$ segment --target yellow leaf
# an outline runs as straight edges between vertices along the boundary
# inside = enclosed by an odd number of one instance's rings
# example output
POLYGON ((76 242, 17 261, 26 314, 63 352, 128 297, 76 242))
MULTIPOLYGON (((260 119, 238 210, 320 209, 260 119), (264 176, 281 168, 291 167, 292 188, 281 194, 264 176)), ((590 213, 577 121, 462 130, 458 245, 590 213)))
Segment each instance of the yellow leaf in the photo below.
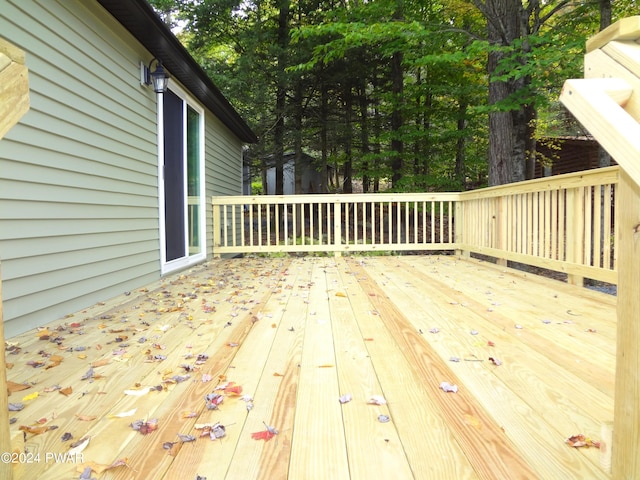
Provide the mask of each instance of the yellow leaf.
POLYGON ((22 400, 23 402, 32 400, 38 397, 39 396, 39 392, 34 392, 22 398, 22 400))

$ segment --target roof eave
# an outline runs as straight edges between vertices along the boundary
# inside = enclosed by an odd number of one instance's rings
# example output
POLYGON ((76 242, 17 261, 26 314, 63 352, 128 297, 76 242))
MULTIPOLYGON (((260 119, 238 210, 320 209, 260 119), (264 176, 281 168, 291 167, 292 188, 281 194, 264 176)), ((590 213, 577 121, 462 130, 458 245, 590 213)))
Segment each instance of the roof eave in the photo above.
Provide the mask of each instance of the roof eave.
POLYGON ((202 104, 210 110, 242 141, 248 143, 258 142, 255 134, 175 36, 168 27, 160 18, 146 0, 96 0, 121 24, 155 57, 161 59, 163 64, 179 82, 183 84, 202 104))

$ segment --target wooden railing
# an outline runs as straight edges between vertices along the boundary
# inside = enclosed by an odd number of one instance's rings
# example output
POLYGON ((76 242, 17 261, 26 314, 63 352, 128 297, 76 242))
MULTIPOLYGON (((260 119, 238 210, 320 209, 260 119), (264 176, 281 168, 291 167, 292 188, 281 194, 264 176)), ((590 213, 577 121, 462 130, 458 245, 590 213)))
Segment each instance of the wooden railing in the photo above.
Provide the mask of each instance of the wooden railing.
POLYGON ((461 195, 458 240, 460 249, 492 256, 504 261, 509 260, 567 273, 570 282, 580 284, 584 277, 617 284, 617 261, 615 246, 615 197, 619 167, 609 167, 467 192, 461 195))
POLYGON ((454 211, 459 193, 424 193, 418 194, 289 195, 285 196, 230 196, 213 198, 214 230, 214 253, 312 252, 385 251, 400 251, 449 250, 455 248, 453 225, 454 211))
POLYGON ((583 277, 613 283, 617 282, 615 228, 615 196, 619 170, 617 166, 461 193, 378 194, 261 196, 226 196, 213 198, 214 254, 289 252, 316 252, 413 251, 417 252, 455 250, 465 253, 477 253, 495 257, 501 262, 514 261, 567 273, 571 282, 580 284, 583 277))

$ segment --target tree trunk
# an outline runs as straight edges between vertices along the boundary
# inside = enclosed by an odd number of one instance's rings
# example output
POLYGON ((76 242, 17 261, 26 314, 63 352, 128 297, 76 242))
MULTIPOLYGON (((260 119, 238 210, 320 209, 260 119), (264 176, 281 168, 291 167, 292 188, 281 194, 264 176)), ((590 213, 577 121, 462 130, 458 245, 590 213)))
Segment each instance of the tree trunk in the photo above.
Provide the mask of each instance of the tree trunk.
MULTIPOLYGON (((512 47, 516 39, 523 40, 520 52, 506 53, 497 48, 488 54, 487 70, 489 75, 489 105, 495 105, 507 101, 511 103, 518 100, 519 93, 524 93, 531 82, 530 77, 510 78, 502 81, 492 78, 497 68, 506 55, 511 55, 511 60, 525 62, 531 48, 527 41, 527 36, 540 28, 539 16, 540 2, 532 0, 525 6, 521 0, 474 0, 475 4, 487 19, 487 34, 489 43, 498 47, 512 47), (534 26, 529 25, 533 18, 534 26)), ((535 165, 535 124, 537 113, 535 105, 526 103, 520 99, 520 104, 509 107, 507 111, 504 105, 489 113, 489 185, 498 185, 523 180, 528 177, 532 177, 535 165)))
POLYGON ((458 109, 457 130, 458 136, 456 144, 455 176, 464 191, 466 185, 465 174, 466 146, 467 139, 464 133, 467 127, 467 119, 466 121, 468 103, 464 98, 459 101, 458 109))
POLYGON ((353 138, 352 121, 353 97, 351 84, 351 80, 347 78, 344 85, 344 98, 345 118, 344 147, 345 159, 343 167, 343 187, 342 191, 345 193, 352 193, 353 189, 352 184, 352 170, 353 166, 352 151, 352 136, 353 138))
POLYGON ((284 194, 284 143, 285 121, 286 97, 286 84, 285 71, 287 66, 286 57, 286 50, 288 42, 289 31, 288 27, 289 5, 289 0, 280 0, 279 5, 278 28, 278 43, 279 49, 277 61, 278 61, 276 95, 276 106, 275 111, 276 121, 274 129, 274 143, 275 167, 275 191, 278 196, 284 194))
MULTIPOLYGON (((393 103, 393 110, 391 116, 391 125, 392 135, 391 143, 392 157, 391 161, 392 175, 392 186, 396 188, 403 175, 403 151, 404 147, 401 135, 401 131, 403 124, 403 118, 402 111, 404 83, 403 60, 403 54, 400 50, 392 54, 391 65, 391 75, 393 103)), ((397 8, 393 16, 394 20, 403 20, 403 5, 402 0, 398 0, 397 8)))
POLYGON ((328 103, 329 99, 328 94, 328 88, 325 82, 322 80, 321 87, 320 126, 320 138, 321 160, 321 193, 328 193, 329 178, 328 159, 328 135, 327 131, 328 125, 328 103))

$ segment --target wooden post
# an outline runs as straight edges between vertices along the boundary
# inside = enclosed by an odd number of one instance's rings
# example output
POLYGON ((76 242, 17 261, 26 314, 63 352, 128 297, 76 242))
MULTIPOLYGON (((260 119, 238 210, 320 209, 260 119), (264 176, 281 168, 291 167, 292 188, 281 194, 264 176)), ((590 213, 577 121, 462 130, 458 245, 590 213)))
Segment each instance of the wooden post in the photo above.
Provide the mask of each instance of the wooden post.
MULTIPOLYGON (((342 244, 342 204, 340 199, 336 199, 333 204, 334 214, 334 228, 333 237, 334 235, 333 243, 337 248, 342 244)), ((342 253, 338 248, 334 251, 334 257, 341 257, 342 253)))
POLYGON ((213 258, 220 258, 220 254, 218 249, 221 245, 221 227, 222 229, 221 220, 221 209, 219 204, 214 203, 212 207, 213 223, 213 258))
POLYGON ((619 197, 615 201, 624 207, 618 209, 620 262, 618 266, 619 270, 617 316, 617 333, 616 372, 612 461, 612 477, 617 480, 635 480, 640 478, 640 311, 640 296, 638 289, 640 282, 640 188, 625 171, 620 171, 619 197))
MULTIPOLYGON (((577 188, 567 189, 565 206, 566 210, 566 225, 565 236, 566 246, 565 244, 566 259, 568 262, 582 264, 584 231, 584 211, 583 188, 579 187, 577 188)), ((573 274, 568 274, 567 283, 575 285, 582 286, 584 281, 583 277, 573 274)))
MULTIPOLYGON (((0 271, 0 342, 2 346, 2 353, 0 356, 0 431, 0 454, 7 452, 11 452, 11 444, 9 422, 8 399, 8 393, 6 373, 5 343, 4 330, 3 310, 2 303, 2 293, 1 270, 0 271)), ((0 462, 0 478, 8 480, 12 480, 12 467, 11 463, 0 462)))
MULTIPOLYGON (((496 248, 502 251, 507 251, 507 232, 510 226, 507 223, 507 217, 506 196, 502 195, 494 201, 495 222, 496 230, 497 230, 496 237, 497 243, 496 248)), ((508 263, 506 258, 497 258, 495 264, 506 267, 508 263)))
MULTIPOLYGON (((0 140, 10 128, 12 128, 29 109, 29 96, 28 73, 25 63, 25 56, 24 52, 0 37, 0 140)), ((0 271, 0 343, 2 347, 0 358, 0 453, 11 452, 11 444, 9 424, 8 397, 8 389, 7 385, 3 310, 2 301, 2 284, 0 271)), ((0 462, 0 477, 4 480, 11 480, 13 476, 11 463, 0 462)))

